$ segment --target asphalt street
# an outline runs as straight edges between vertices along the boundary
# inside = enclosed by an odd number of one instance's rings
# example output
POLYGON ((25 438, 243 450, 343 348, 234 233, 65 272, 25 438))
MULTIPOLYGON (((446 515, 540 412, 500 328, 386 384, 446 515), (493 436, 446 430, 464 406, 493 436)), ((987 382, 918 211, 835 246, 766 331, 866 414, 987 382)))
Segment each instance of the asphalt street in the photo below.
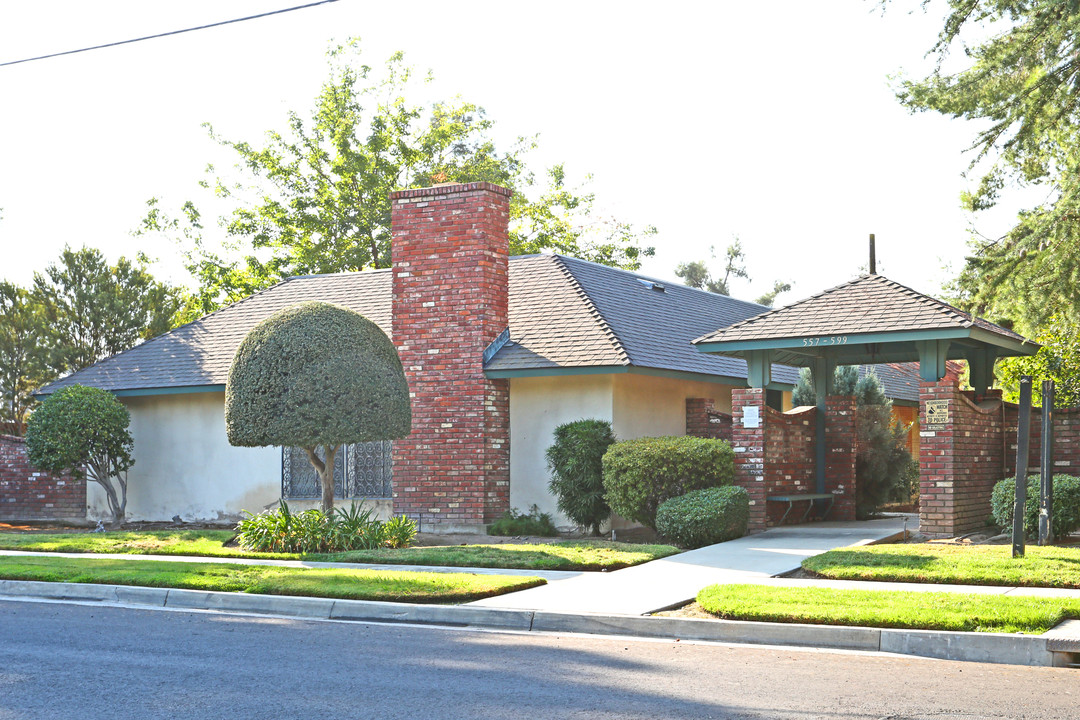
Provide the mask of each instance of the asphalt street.
POLYGON ((757 718, 930 719, 1037 718, 1074 719, 1080 716, 1080 670, 961 663, 879 655, 572 636, 502 633, 387 625, 260 618, 202 612, 175 612, 57 603, 0 601, 0 720, 11 718, 260 718, 757 718))

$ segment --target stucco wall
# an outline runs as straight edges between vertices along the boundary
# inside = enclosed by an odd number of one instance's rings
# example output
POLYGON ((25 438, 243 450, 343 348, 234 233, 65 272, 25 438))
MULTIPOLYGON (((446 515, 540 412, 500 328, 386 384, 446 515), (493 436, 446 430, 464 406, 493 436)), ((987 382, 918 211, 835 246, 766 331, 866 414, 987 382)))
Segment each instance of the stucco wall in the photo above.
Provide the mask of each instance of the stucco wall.
POLYGON ((714 402, 714 408, 720 412, 731 413, 731 386, 705 382, 632 374, 614 376, 613 413, 614 419, 613 426, 616 436, 622 440, 653 436, 684 435, 686 429, 685 402, 687 398, 711 398, 714 402))
MULTIPOLYGON (((224 392, 121 398, 131 414, 130 429, 133 437, 135 464, 129 472, 128 515, 130 520, 163 521, 178 515, 185 520, 235 520, 243 509, 255 512, 276 505, 280 496, 280 448, 239 448, 229 445, 224 426, 224 392)), ((105 495, 92 483, 88 487, 88 518, 109 519, 105 495)))
POLYGON ((561 424, 584 418, 612 421, 612 375, 582 375, 576 376, 515 378, 510 381, 510 476, 510 505, 525 512, 535 503, 541 511, 550 513, 560 527, 572 524, 557 511, 555 498, 547 491, 549 476, 546 465, 545 452, 552 442, 554 429, 561 424))

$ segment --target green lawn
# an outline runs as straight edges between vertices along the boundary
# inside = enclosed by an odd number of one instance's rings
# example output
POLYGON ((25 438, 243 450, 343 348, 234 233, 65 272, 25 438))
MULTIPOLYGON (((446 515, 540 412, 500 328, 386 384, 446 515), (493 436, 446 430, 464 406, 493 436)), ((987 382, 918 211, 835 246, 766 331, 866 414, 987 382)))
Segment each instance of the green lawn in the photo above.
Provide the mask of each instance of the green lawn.
POLYGON ((1027 545, 1025 558, 1013 560, 1010 545, 956 545, 916 543, 842 548, 808 558, 801 563, 804 569, 816 575, 836 579, 991 585, 1009 585, 1039 587, 1080 588, 1080 546, 1063 547, 1027 545))
POLYGON ((295 559, 342 562, 428 565, 463 567, 513 568, 539 570, 613 570, 678 553, 678 548, 665 545, 639 545, 598 540, 557 542, 548 544, 520 544, 421 547, 300 556, 287 553, 253 553, 222 545, 235 534, 228 530, 166 530, 162 531, 48 534, 0 533, 0 550, 83 553, 106 553, 295 559))
POLYGON ((664 545, 640 545, 597 540, 584 541, 566 541, 547 544, 510 544, 420 547, 349 552, 322 556, 309 556, 310 560, 329 560, 343 562, 436 565, 460 567, 513 568, 535 570, 614 570, 638 564, 680 552, 676 547, 664 545))
POLYGON ((707 611, 722 619, 936 630, 1042 634, 1066 618, 1080 618, 1080 599, 1058 599, 1016 596, 988 596, 964 594, 861 590, 838 590, 827 588, 783 588, 753 585, 715 585, 702 589, 696 601, 707 611))
POLYGON ((461 603, 545 584, 542 578, 460 573, 431 573, 343 569, 297 568, 221 563, 199 563, 144 560, 16 556, 0 558, 0 579, 124 585, 334 598, 422 603, 461 603))

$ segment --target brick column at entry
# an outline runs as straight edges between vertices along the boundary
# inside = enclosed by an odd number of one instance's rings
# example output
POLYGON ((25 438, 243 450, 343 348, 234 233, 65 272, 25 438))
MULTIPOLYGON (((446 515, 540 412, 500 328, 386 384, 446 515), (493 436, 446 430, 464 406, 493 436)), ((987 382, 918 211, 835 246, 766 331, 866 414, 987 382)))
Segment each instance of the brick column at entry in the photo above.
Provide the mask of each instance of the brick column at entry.
POLYGON ((761 388, 732 388, 732 446, 735 452, 735 484, 746 489, 750 497, 750 512, 748 530, 750 534, 764 531, 767 526, 766 490, 764 460, 765 440, 765 419, 766 415, 765 390, 761 388), (744 427, 745 410, 749 407, 756 407, 759 420, 756 427, 744 427))
POLYGON ((394 512, 421 516, 424 527, 433 524, 444 529, 481 529, 509 508, 509 380, 489 380, 483 373, 482 351, 508 327, 508 213, 510 190, 487 183, 468 183, 400 191, 392 194, 393 340, 399 352, 412 395, 413 434, 394 444, 394 512))
POLYGON ((856 513, 856 404, 853 396, 829 396, 826 400, 826 450, 825 491, 834 494, 833 505, 828 520, 855 520, 856 513))

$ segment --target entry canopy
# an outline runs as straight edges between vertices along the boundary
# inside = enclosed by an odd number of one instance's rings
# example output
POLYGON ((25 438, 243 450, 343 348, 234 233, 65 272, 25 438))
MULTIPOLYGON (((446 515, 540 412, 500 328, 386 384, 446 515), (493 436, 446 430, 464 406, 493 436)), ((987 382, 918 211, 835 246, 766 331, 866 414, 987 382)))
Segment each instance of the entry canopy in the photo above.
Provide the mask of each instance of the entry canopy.
POLYGON ((832 369, 839 365, 848 365, 919 361, 922 380, 937 381, 946 375, 946 360, 968 360, 971 386, 980 393, 992 384, 994 363, 997 358, 1035 354, 1039 345, 1009 330, 876 274, 868 274, 796 303, 764 313, 693 340, 699 351, 747 359, 750 387, 765 387, 770 383, 771 363, 814 368, 815 379, 824 377, 826 385, 831 384, 832 369))

